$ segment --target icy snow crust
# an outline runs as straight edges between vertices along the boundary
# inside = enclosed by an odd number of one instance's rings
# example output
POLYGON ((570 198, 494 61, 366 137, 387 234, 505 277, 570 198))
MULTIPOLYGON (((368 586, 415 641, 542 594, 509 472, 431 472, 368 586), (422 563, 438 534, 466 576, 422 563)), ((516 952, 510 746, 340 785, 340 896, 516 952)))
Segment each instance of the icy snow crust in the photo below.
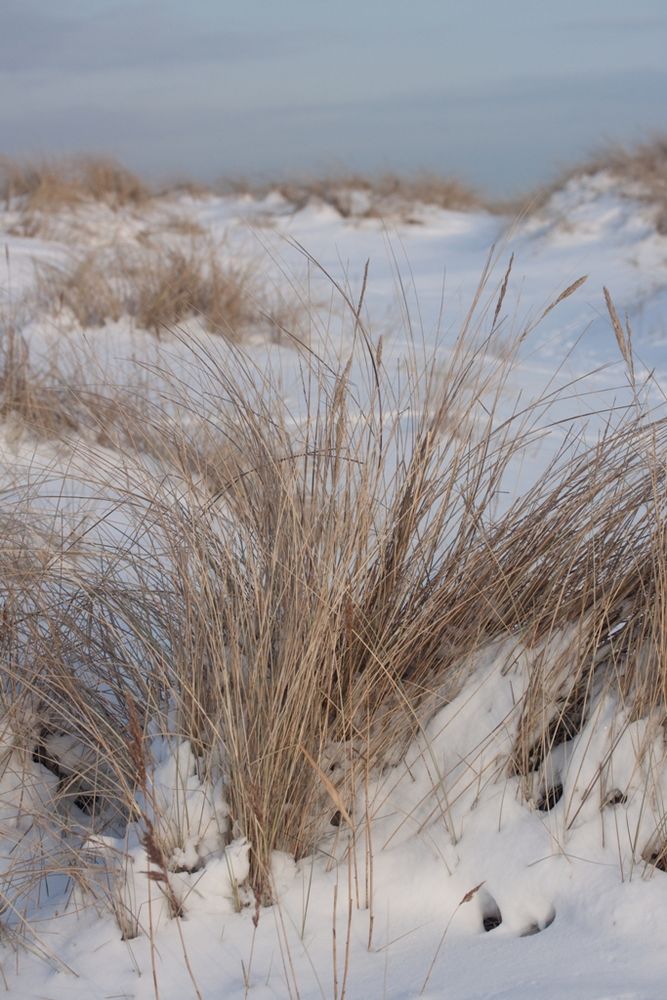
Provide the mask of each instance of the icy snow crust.
MULTIPOLYGON (((149 780, 138 809, 161 826, 174 890, 183 904, 184 918, 174 920, 152 869, 138 821, 122 833, 89 838, 90 872, 101 871, 98 903, 61 873, 26 887, 26 913, 37 933, 16 953, 0 928, 2 975, 11 996, 60 998, 127 997, 242 997, 455 998, 660 998, 666 994, 667 959, 659 937, 667 921, 667 876, 646 865, 641 855, 664 822, 667 785, 662 734, 649 720, 628 721, 619 705, 600 699, 581 733, 549 756, 533 780, 563 792, 549 811, 528 804, 522 780, 500 767, 515 737, 530 661, 542 651, 506 643, 486 648, 467 668, 467 682, 454 700, 435 715, 401 762, 374 778, 353 812, 360 822, 353 839, 343 823, 322 841, 320 852, 298 863, 283 855, 274 855, 275 906, 258 911, 246 887, 249 844, 232 839, 223 790, 200 774, 192 747, 154 735, 149 780)), ((539 215, 510 230, 506 220, 484 214, 415 209, 419 223, 388 232, 377 221, 342 220, 333 209, 313 202, 295 214, 276 194, 259 203, 246 198, 183 198, 150 212, 186 216, 201 225, 230 260, 260 261, 268 284, 290 285, 321 303, 321 318, 313 318, 310 344, 323 353, 346 353, 350 326, 328 310, 330 282, 304 260, 300 244, 340 283, 358 291, 366 259, 371 259, 366 306, 374 329, 386 331, 385 358, 399 366, 418 338, 420 351, 446 359, 492 245, 496 245, 498 281, 511 251, 516 257, 505 311, 509 317, 537 316, 561 289, 584 273, 590 277, 583 289, 551 314, 527 344, 513 373, 515 393, 531 397, 547 386, 577 380, 577 389, 555 403, 550 422, 622 403, 628 398, 625 376, 600 295, 604 283, 632 320, 639 363, 653 374, 656 399, 666 387, 667 241, 656 233, 648 210, 618 195, 608 176, 571 181, 539 215), (404 280, 404 299, 397 295, 397 267, 404 280), (413 335, 400 314, 411 312, 413 335)), ((164 369, 196 378, 196 365, 182 335, 157 339, 123 320, 93 331, 64 328, 21 304, 34 279, 34 261, 62 262, 75 245, 120 245, 133 239, 147 220, 90 205, 75 219, 54 220, 48 239, 11 236, 17 213, 0 216, 6 253, 0 262, 0 296, 18 313, 33 365, 57 349, 61 364, 71 363, 73 384, 108 380, 162 397, 164 369), (99 369, 82 373, 75 362, 83 340, 99 369)), ((120 492, 132 481, 132 459, 97 445, 100 476, 77 454, 76 439, 46 444, 8 421, 0 438, 0 472, 6 497, 37 490, 45 517, 88 519, 105 547, 120 543, 133 531, 109 487, 110 476, 120 492)), ((55 836, 26 822, 26 801, 50 808, 59 779, 31 756, 29 724, 19 732, 8 718, 0 734, 0 865, 3 872, 46 851, 66 851, 55 836)), ((294 350, 258 339, 247 347, 260 370, 278 372, 298 423, 298 379, 294 350)), ((516 470, 516 491, 539 475, 566 431, 558 426, 540 436, 516 470)), ((225 343, 190 323, 188 333, 225 357, 225 343)), ((80 747, 47 747, 64 762, 80 747)), ((552 636, 548 653, 556 656, 565 636, 552 636)), ((16 927, 24 914, 7 912, 2 918, 16 927)))

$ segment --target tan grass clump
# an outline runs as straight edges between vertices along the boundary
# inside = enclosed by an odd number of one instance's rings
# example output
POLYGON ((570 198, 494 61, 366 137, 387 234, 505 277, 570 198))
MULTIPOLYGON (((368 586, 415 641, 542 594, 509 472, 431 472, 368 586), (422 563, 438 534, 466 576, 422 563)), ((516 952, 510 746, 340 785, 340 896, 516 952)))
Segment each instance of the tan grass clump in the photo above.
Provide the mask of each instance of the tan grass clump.
POLYGON ((69 267, 44 265, 38 270, 37 295, 41 304, 57 316, 68 317, 82 328, 102 326, 108 321, 117 322, 124 314, 132 317, 138 327, 159 335, 193 317, 198 318, 209 332, 222 335, 231 340, 240 339, 250 331, 269 332, 280 339, 283 320, 293 319, 280 304, 267 301, 264 293, 260 292, 249 267, 222 263, 216 250, 209 242, 193 239, 185 249, 140 248, 131 253, 92 252, 73 260, 69 267))
MULTIPOLYGON (((147 462, 113 507, 127 518, 126 546, 114 551, 94 545, 87 527, 68 540, 67 559, 54 547, 27 584, 9 564, 1 582, 8 619, 7 695, 43 720, 45 731, 74 733, 104 774, 99 796, 89 789, 90 765, 81 775, 76 794, 93 796, 91 825, 112 815, 136 816, 146 757, 135 750, 149 730, 189 741, 205 778, 223 781, 232 830, 252 844, 250 880, 258 899, 271 900, 270 853, 278 848, 300 858, 314 849, 330 823, 356 829, 355 801, 370 777, 399 759, 410 741, 461 690, 476 652, 504 639, 508 667, 517 645, 535 652, 515 738, 497 767, 521 776, 525 794, 538 808, 549 808, 549 790, 539 786, 548 752, 580 733, 597 699, 608 694, 630 718, 664 718, 667 707, 666 590, 667 422, 634 409, 603 432, 594 448, 565 448, 542 479, 506 509, 497 508, 508 470, 543 413, 544 400, 502 420, 498 416, 513 358, 494 371, 485 362, 501 318, 508 274, 494 296, 481 287, 444 373, 418 370, 399 394, 363 321, 363 289, 356 303, 340 288, 360 351, 334 371, 309 354, 303 358, 303 383, 308 417, 296 424, 278 388, 239 353, 235 369, 209 351, 198 358, 211 381, 187 395, 187 410, 209 424, 211 438, 198 464, 195 428, 166 419, 162 429, 177 487, 147 462)), ((166 853, 158 864, 165 886, 170 878, 166 853)), ((665 855, 662 841, 651 847, 657 864, 665 855)), ((557 301, 577 291, 576 281, 557 301)))
POLYGON ((659 232, 663 234, 667 233, 667 137, 662 136, 631 149, 621 146, 613 147, 608 156, 608 169, 629 188, 629 193, 636 195, 656 208, 656 224, 659 232))
POLYGON ((506 637, 549 652, 549 637, 563 635, 559 653, 536 658, 508 768, 524 776, 528 797, 542 793, 532 779, 550 749, 579 733, 600 690, 611 694, 636 717, 665 710, 665 519, 667 422, 634 415, 604 433, 595 449, 560 455, 545 479, 498 519, 494 517, 495 500, 508 465, 528 434, 535 411, 495 428, 491 418, 467 427, 455 418, 463 391, 470 406, 483 399, 492 412, 504 375, 485 376, 467 330, 453 357, 445 384, 412 385, 409 410, 418 415, 407 440, 399 423, 383 419, 383 399, 396 403, 383 379, 381 358, 369 348, 369 364, 379 381, 361 421, 343 369, 334 379, 322 381, 301 436, 289 430, 269 386, 245 396, 225 373, 213 367, 221 396, 233 405, 219 427, 239 452, 221 456, 215 505, 170 522, 178 595, 189 594, 185 623, 168 601, 156 613, 166 633, 185 731, 203 748, 224 742, 232 817, 253 845, 253 884, 262 897, 270 895, 269 856, 276 847, 300 856, 312 849, 327 818, 353 823, 354 788, 374 769, 395 759, 436 710, 452 698, 466 678, 461 669, 475 651, 506 637))
POLYGON ((54 212, 75 205, 87 200, 103 201, 115 208, 127 205, 136 205, 145 202, 149 196, 148 190, 141 180, 129 170, 111 158, 91 156, 72 156, 39 161, 18 161, 5 157, 0 160, 0 194, 8 208, 13 198, 21 198, 23 214, 54 212))
POLYGON ((157 254, 129 271, 127 279, 130 286, 127 303, 139 326, 155 333, 174 327, 191 315, 200 317, 209 331, 233 338, 241 334, 257 316, 253 301, 253 290, 249 272, 238 267, 223 267, 214 252, 203 253, 194 248, 190 252, 168 251, 163 254, 157 254))
POLYGON ((513 201, 498 206, 505 213, 520 217, 538 212, 547 204, 551 197, 573 179, 608 172, 617 182, 618 193, 638 199, 655 209, 655 223, 659 233, 667 234, 667 137, 659 136, 650 141, 630 148, 619 143, 610 145, 588 160, 565 170, 550 184, 545 185, 513 201))
POLYGON ((57 316, 65 312, 82 328, 101 326, 110 321, 117 322, 125 312, 124 293, 121 273, 116 273, 116 260, 114 255, 91 252, 79 257, 75 257, 69 266, 57 266, 50 264, 39 264, 36 268, 36 279, 35 294, 40 307, 50 310, 57 316))
POLYGON ((14 317, 7 311, 0 311, 0 417, 19 422, 41 437, 59 438, 78 428, 79 422, 75 397, 64 380, 60 380, 51 373, 36 374, 31 368, 28 345, 18 331, 14 317))
MULTIPOLYGON (((368 344, 370 368, 377 378, 368 406, 360 411, 346 368, 330 378, 320 370, 312 392, 309 418, 298 432, 271 384, 256 386, 257 372, 243 386, 207 357, 214 384, 205 393, 226 400, 217 420, 220 437, 233 446, 219 453, 216 494, 203 505, 193 489, 186 504, 167 508, 155 503, 156 523, 164 523, 171 585, 156 584, 149 561, 145 567, 145 616, 157 623, 141 657, 148 676, 166 676, 179 709, 179 728, 206 758, 220 754, 228 776, 227 793, 235 825, 253 844, 252 883, 262 898, 270 898, 269 858, 275 848, 301 857, 313 848, 328 818, 351 819, 354 786, 369 771, 399 755, 423 722, 458 690, 464 658, 497 636, 535 628, 540 556, 524 540, 526 510, 495 525, 491 513, 503 475, 528 426, 521 422, 494 432, 491 417, 481 426, 460 424, 461 392, 470 407, 483 397, 492 413, 504 376, 489 375, 467 329, 453 354, 443 385, 435 374, 411 386, 409 401, 399 405, 384 375, 380 355, 368 344), (385 402, 394 413, 409 410, 416 417, 407 438, 400 419, 384 420, 385 402)), ((113 596, 119 621, 129 614, 121 591, 113 596)), ((531 500, 539 512, 539 491, 531 500)))
POLYGON ((484 199, 469 186, 458 180, 424 172, 413 176, 388 173, 376 175, 358 174, 342 174, 313 178, 303 178, 260 185, 254 185, 241 181, 223 183, 223 190, 251 194, 256 197, 265 196, 272 191, 278 191, 298 212, 313 199, 330 205, 345 219, 398 219, 402 221, 418 221, 413 215, 420 206, 431 206, 454 211, 467 211, 480 210, 486 207, 484 199))

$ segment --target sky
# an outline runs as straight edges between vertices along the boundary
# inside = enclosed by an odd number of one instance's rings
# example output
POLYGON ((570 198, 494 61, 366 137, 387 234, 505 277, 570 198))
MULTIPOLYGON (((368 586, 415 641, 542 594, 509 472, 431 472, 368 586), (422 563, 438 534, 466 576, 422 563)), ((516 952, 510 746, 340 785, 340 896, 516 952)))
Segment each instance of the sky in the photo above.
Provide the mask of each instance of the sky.
POLYGON ((150 177, 163 180, 185 177, 210 181, 222 176, 248 176, 255 179, 351 170, 414 172, 424 170, 459 177, 493 195, 513 194, 553 177, 558 171, 612 142, 639 142, 667 129, 667 3, 655 0, 479 0, 189 0, 0 0, 0 153, 31 157, 78 151, 108 153, 150 177))

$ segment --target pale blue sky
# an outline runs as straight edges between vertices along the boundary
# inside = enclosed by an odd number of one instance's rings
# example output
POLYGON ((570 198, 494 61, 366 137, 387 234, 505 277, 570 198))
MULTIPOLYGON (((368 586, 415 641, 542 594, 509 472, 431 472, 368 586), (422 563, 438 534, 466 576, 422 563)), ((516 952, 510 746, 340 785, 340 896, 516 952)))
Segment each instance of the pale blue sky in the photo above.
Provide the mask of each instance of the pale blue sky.
POLYGON ((411 171, 419 168, 457 174, 496 194, 509 193, 546 178, 607 140, 635 140, 667 129, 667 3, 659 0, 559 0, 554 4, 536 0, 330 0, 41 0, 0 0, 0 151, 16 155, 78 150, 111 152, 135 168, 161 178, 184 174, 205 179, 243 173, 257 177, 340 168, 411 171))

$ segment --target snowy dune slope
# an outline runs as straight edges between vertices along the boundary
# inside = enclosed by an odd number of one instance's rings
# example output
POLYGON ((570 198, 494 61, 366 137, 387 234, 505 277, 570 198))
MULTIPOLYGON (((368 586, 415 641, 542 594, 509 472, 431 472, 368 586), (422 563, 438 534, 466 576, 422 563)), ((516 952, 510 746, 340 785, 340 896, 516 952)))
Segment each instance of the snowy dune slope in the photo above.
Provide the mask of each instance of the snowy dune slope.
MULTIPOLYGON (((559 745, 534 778, 543 784, 529 803, 523 782, 501 766, 516 735, 531 660, 545 650, 492 645, 466 667, 467 682, 396 765, 369 778, 354 809, 354 837, 340 815, 314 856, 295 862, 285 854, 274 855, 275 905, 257 910, 246 886, 248 845, 233 835, 222 789, 199 778, 193 750, 155 735, 150 745, 155 763, 144 808, 178 812, 173 882, 183 902, 184 918, 174 921, 150 866, 138 821, 87 843, 88 854, 122 873, 101 891, 99 901, 67 875, 66 861, 0 917, 9 929, 31 922, 17 951, 0 923, 2 979, 15 997, 200 997, 497 998, 658 998, 664 996, 667 964, 659 933, 667 918, 667 875, 643 861, 647 846, 666 821, 667 781, 661 731, 601 697, 580 732, 559 745), (139 933, 123 939, 111 907, 100 901, 110 894, 123 914, 131 913, 139 933), (554 796, 549 808, 536 808, 541 794, 554 796)), ((296 213, 276 194, 264 200, 182 196, 151 207, 113 211, 92 204, 51 223, 42 236, 16 236, 17 210, 1 213, 0 301, 22 335, 35 371, 56 365, 76 390, 119 385, 172 407, 174 378, 207 399, 194 342, 234 372, 237 351, 193 318, 157 337, 125 316, 88 330, 31 298, 36 262, 64 264, 72 254, 111 246, 131 249, 145 230, 163 248, 185 244, 190 237, 169 229, 170 218, 187 219, 210 239, 222 261, 252 266, 272 295, 300 306, 299 337, 331 365, 351 348, 352 330, 331 278, 356 302, 368 267, 363 315, 367 328, 384 337, 384 362, 390 372, 423 356, 445 368, 490 254, 494 264, 481 307, 499 287, 513 253, 512 271, 503 307, 503 335, 517 334, 582 274, 589 280, 547 316, 521 346, 497 418, 554 387, 561 387, 533 439, 511 470, 510 492, 518 496, 539 476, 575 421, 592 442, 604 421, 595 412, 628 405, 632 393, 604 303, 603 284, 632 324, 639 382, 652 373, 643 394, 645 405, 658 407, 667 388, 667 241, 652 226, 650 209, 620 195, 609 176, 571 180, 539 214, 514 225, 497 216, 416 207, 411 225, 343 219, 331 208, 313 201, 296 213)), ((132 456, 78 426, 55 439, 39 435, 10 413, 1 428, 0 474, 6 500, 19 511, 25 489, 42 518, 61 518, 65 535, 86 521, 89 541, 111 550, 136 535, 145 512, 140 500, 131 515, 119 500, 139 481, 132 456)), ((49 830, 34 829, 23 814, 25 797, 55 808, 58 777, 24 749, 8 718, 1 735, 0 864, 4 873, 45 850, 67 850, 49 830)), ((280 380, 297 426, 304 417, 298 352, 285 335, 247 334, 244 349, 261 373, 280 380)), ((555 657, 566 637, 554 634, 545 655, 555 657)), ((77 748, 52 747, 62 761, 77 748)), ((495 346, 484 363, 492 369, 498 360, 495 346)))

